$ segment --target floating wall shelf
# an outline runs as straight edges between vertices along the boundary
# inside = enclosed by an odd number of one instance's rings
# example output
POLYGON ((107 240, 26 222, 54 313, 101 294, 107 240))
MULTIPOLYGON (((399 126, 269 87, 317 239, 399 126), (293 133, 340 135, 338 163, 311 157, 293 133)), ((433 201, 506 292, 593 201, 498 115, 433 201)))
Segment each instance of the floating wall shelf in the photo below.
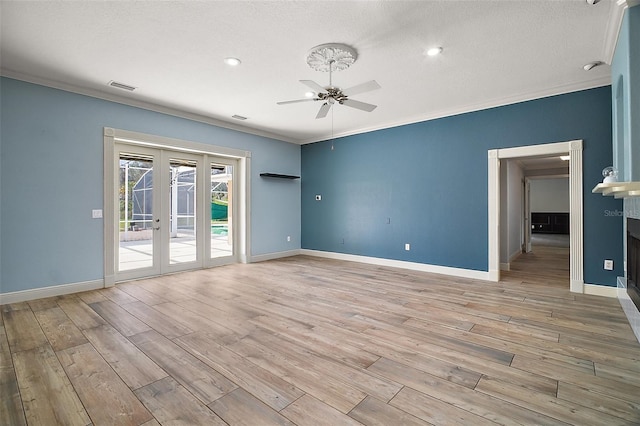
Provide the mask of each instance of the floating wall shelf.
POLYGON ((262 177, 276 178, 285 179, 299 179, 300 177, 301 176, 290 175, 271 173, 260 173, 261 178, 262 177))
POLYGON ((621 182, 601 183, 597 185, 593 188, 592 193, 601 193, 605 196, 614 196, 615 198, 636 197, 640 196, 640 182, 634 182, 621 182))

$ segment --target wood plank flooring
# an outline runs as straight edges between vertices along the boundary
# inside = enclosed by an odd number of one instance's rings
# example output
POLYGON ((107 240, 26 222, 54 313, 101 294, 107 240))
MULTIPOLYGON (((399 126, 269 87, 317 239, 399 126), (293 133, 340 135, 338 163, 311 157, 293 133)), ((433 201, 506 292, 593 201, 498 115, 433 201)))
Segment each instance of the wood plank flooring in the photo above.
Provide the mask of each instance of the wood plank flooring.
POLYGON ((234 265, 124 283, 114 288, 2 306, 0 333, 0 424, 131 425, 201 424, 206 425, 539 425, 640 425, 640 347, 616 299, 569 293, 567 249, 549 247, 521 256, 498 284, 392 268, 299 256, 247 265, 234 265))

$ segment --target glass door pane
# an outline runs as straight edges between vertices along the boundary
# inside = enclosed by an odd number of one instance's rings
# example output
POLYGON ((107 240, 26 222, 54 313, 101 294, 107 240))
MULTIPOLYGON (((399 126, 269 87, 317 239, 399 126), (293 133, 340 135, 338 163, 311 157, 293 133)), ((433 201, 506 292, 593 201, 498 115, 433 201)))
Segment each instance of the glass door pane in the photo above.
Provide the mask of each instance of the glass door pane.
POLYGON ((219 258, 233 255, 233 231, 232 227, 233 207, 233 166, 229 165, 212 163, 210 167, 211 191, 210 197, 211 225, 211 241, 210 258, 219 258))
POLYGON ((172 158, 169 162, 170 168, 169 203, 169 261, 170 265, 189 262, 195 262, 197 258, 196 231, 197 204, 196 200, 197 196, 197 163, 193 161, 187 161, 172 158))
POLYGON ((154 181, 153 156, 120 153, 119 162, 119 211, 118 232, 119 236, 118 271, 127 271, 154 267, 153 222, 153 193, 154 181))

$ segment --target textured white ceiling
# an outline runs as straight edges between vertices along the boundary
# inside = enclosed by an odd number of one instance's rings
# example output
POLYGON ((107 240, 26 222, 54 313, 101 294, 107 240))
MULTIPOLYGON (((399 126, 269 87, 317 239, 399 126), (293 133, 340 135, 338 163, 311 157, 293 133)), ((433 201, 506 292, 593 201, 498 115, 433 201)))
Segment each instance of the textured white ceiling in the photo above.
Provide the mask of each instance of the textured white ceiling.
POLYGON ((321 103, 315 102, 278 106, 277 101, 301 98, 308 89, 297 80, 308 79, 328 86, 328 74, 311 70, 304 61, 308 51, 316 45, 333 42, 350 44, 360 55, 352 68, 334 74, 334 85, 344 88, 375 79, 383 88, 352 97, 379 107, 370 113, 339 105, 333 109, 333 135, 346 135, 559 93, 609 84, 610 72, 608 64, 586 72, 582 68, 586 62, 610 60, 620 14, 613 0, 588 5, 584 0, 504 0, 442 1, 102 1, 1 2, 1 37, 0 64, 3 75, 113 98, 121 97, 135 104, 152 104, 198 115, 231 126, 245 126, 246 130, 299 144, 330 138, 332 131, 332 112, 324 119, 314 119, 321 103), (139 88, 132 94, 106 86, 111 79, 139 88), (243 61, 237 69, 226 66, 222 58, 235 55, 243 61), (443 46, 443 54, 432 59, 423 53, 431 46, 443 46), (249 118, 242 122, 230 118, 234 113, 249 118))

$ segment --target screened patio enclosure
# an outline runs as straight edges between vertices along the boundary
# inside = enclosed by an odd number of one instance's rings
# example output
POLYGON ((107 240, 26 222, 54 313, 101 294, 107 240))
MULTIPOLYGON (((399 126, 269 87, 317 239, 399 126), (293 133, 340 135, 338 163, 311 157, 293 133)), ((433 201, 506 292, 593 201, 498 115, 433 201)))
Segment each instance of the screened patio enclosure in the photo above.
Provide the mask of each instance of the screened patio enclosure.
MULTIPOLYGON (((165 186, 168 202, 162 210, 166 209, 167 227, 161 227, 169 238, 170 250, 170 264, 175 264, 196 261, 196 231, 199 214, 210 215, 210 258, 218 257, 232 254, 230 191, 232 180, 232 165, 210 164, 210 190, 209 200, 204 202, 211 207, 197 205, 199 179, 197 173, 197 165, 195 161, 170 159, 168 163, 168 172, 163 176, 170 182, 165 186)), ((153 206, 159 207, 153 196, 159 196, 157 187, 159 175, 151 158, 136 155, 122 154, 119 161, 120 188, 119 236, 120 246, 119 271, 143 268, 152 265, 153 252, 154 230, 158 229, 160 213, 153 206)))
MULTIPOLYGON (((153 175, 151 166, 144 161, 138 160, 121 160, 121 182, 122 186, 120 231, 125 233, 133 231, 151 230, 153 221, 153 175)), ((192 166, 171 164, 171 237, 175 238, 182 234, 191 234, 195 221, 195 171, 192 166)), ((211 194, 211 213, 212 225, 222 225, 228 222, 228 187, 231 176, 224 166, 212 171, 211 178, 212 183, 211 194)), ((121 239, 127 241, 126 237, 121 239)))

